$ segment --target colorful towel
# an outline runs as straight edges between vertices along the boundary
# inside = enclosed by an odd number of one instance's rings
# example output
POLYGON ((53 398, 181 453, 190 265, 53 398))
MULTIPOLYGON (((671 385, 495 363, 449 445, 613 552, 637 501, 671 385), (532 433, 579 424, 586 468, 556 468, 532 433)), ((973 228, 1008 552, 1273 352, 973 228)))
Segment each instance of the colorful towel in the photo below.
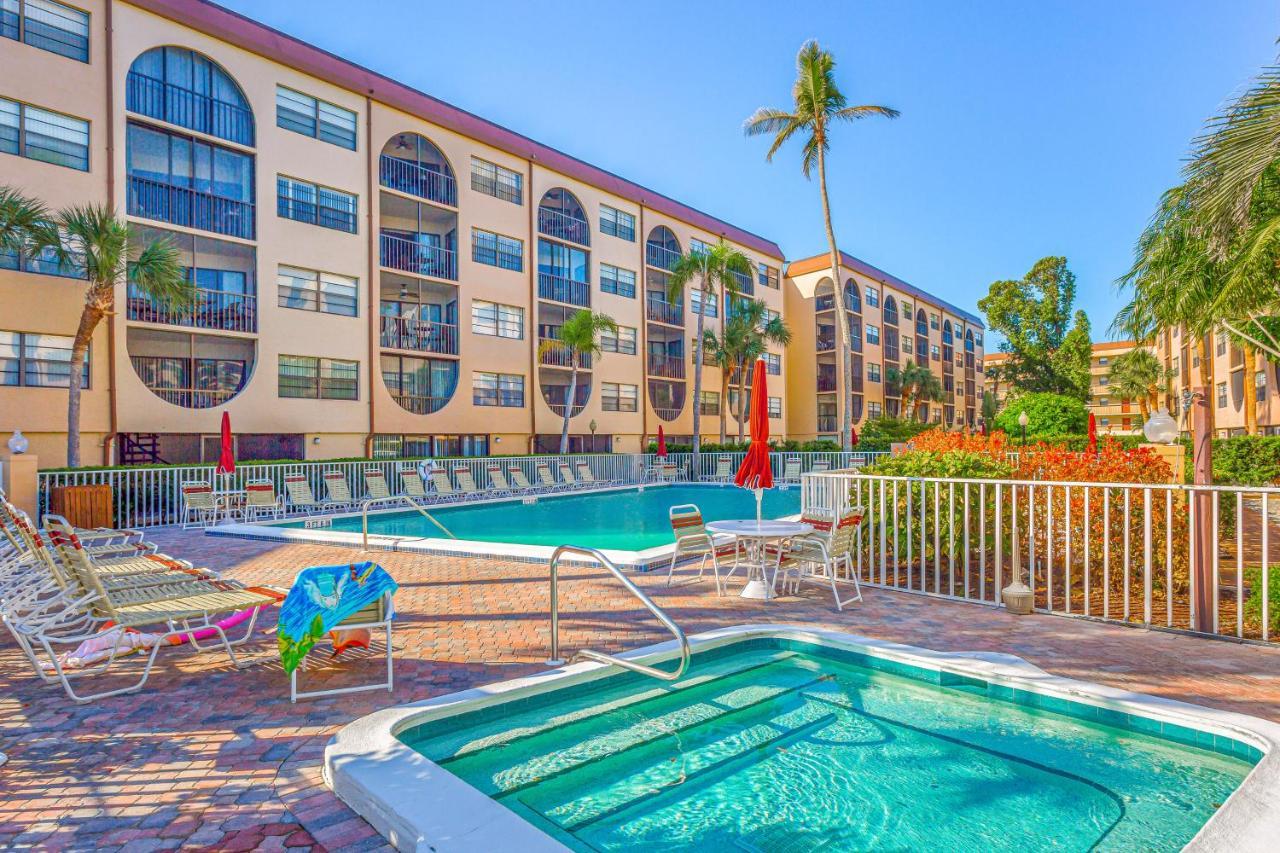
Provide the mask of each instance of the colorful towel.
POLYGON ((394 593, 399 586, 382 567, 371 562, 357 564, 311 567, 300 571, 281 607, 278 623, 278 642, 282 664, 286 673, 292 673, 319 639, 351 615, 373 603, 386 593, 394 593))

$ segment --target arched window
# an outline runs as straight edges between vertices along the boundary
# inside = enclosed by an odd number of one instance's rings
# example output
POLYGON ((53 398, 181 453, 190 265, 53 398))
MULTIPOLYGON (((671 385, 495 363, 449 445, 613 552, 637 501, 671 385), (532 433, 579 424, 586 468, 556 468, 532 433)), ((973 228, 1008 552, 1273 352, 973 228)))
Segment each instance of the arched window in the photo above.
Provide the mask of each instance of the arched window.
POLYGON ((150 49, 133 61, 127 77, 126 110, 246 146, 254 146, 254 120, 252 110, 241 88, 225 70, 210 59, 187 48, 168 46, 150 49))
POLYGON ((916 314, 915 323, 915 328, 917 336, 927 336, 928 332, 928 324, 926 312, 922 309, 918 309, 916 314))
POLYGON ((861 313, 861 299, 859 293, 859 288, 854 278, 846 280, 844 297, 846 310, 856 313, 861 313))
POLYGON ((584 209, 578 199, 566 189, 554 188, 545 193, 538 207, 538 229, 540 233, 556 239, 564 240, 586 246, 590 246, 590 229, 584 209))
POLYGON ((453 360, 426 358, 389 354, 382 354, 380 362, 384 383, 395 401, 403 409, 414 414, 431 414, 443 408, 452 398, 457 387, 458 371, 458 362, 453 360))
POLYGON ((944 345, 953 345, 954 342, 953 337, 952 326, 949 320, 944 320, 942 328, 941 340, 944 345))
POLYGON ((682 253, 680 244, 672 231, 664 225, 660 225, 651 230, 646 243, 646 264, 667 270, 671 270, 682 253))
POLYGON ((132 367, 143 384, 164 402, 187 409, 213 408, 227 403, 246 386, 254 370, 256 343, 250 339, 166 331, 140 327, 129 327, 126 342, 132 367))
POLYGON ((391 138, 382 148, 379 163, 380 182, 382 186, 442 204, 456 206, 457 202, 456 182, 454 173, 447 160, 438 147, 417 133, 401 133, 391 138))
POLYGON ((896 301, 892 295, 886 295, 883 304, 883 321, 886 326, 891 325, 897 325, 899 322, 899 314, 896 301))
POLYGON ((964 349, 966 353, 973 353, 975 349, 975 344, 973 332, 970 328, 969 330, 966 330, 964 344, 964 349))

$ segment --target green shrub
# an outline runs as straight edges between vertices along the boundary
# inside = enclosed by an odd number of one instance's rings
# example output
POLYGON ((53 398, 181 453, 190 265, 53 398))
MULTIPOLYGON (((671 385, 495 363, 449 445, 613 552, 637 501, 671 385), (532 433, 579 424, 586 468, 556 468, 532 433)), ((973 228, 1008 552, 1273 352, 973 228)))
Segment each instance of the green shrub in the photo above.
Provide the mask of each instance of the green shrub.
POLYGON ((1258 486, 1270 485, 1280 481, 1280 436, 1238 436, 1224 439, 1215 439, 1212 443, 1213 465, 1213 477, 1215 484, 1258 486))
POLYGON ((859 443, 854 450, 865 452, 881 452, 888 451, 893 443, 907 442, 915 435, 935 427, 937 425, 896 418, 880 417, 868 421, 859 436, 859 443))
POLYGON ((996 416, 995 427, 1006 432, 1013 441, 1021 441, 1022 429, 1017 421, 1024 410, 1028 416, 1027 436, 1029 441, 1032 437, 1084 434, 1087 430, 1087 411, 1084 403, 1078 398, 1044 392, 1019 395, 1010 399, 1003 410, 996 416))
MULTIPOLYGON (((1263 618, 1263 596, 1262 573, 1260 568, 1245 569, 1245 580, 1249 588, 1249 595, 1244 605, 1244 613, 1246 620, 1255 625, 1261 626, 1263 618)), ((1273 636, 1280 632, 1280 571, 1273 569, 1269 573, 1268 609, 1269 613, 1269 632, 1273 636)))
POLYGON ((953 450, 948 452, 925 451, 911 451, 887 458, 866 469, 864 473, 887 476, 926 477, 988 479, 1007 479, 1012 476, 1013 466, 1006 461, 998 460, 987 454, 953 450))

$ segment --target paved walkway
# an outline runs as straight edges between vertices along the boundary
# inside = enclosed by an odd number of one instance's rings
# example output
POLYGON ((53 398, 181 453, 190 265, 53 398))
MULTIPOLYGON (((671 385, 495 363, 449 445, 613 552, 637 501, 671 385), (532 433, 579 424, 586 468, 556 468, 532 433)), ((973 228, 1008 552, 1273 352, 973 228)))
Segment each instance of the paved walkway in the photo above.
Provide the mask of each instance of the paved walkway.
MULTIPOLYGON (((394 648, 397 686, 394 695, 370 692, 291 705, 270 635, 255 646, 255 665, 237 672, 216 654, 193 655, 188 649, 164 649, 146 692, 80 707, 34 679, 6 633, 0 641, 0 747, 11 759, 0 771, 0 846, 141 851, 187 847, 218 849, 376 849, 383 839, 324 788, 319 769, 324 745, 338 727, 377 708, 536 672, 549 651, 545 566, 380 553, 377 557, 401 583, 394 648)), ((769 621, 817 624, 880 638, 948 650, 989 650, 1014 653, 1051 672, 1280 720, 1280 651, 1047 616, 1018 618, 978 605, 954 603, 889 591, 868 590, 865 602, 838 614, 818 586, 770 603, 716 597, 710 581, 666 588, 660 576, 642 576, 639 582, 690 634, 729 624, 769 621)), ((564 647, 628 648, 664 639, 661 630, 617 584, 598 570, 568 568, 562 593, 564 647)), ((325 547, 214 539, 194 532, 153 535, 163 548, 247 581, 287 585, 300 566, 360 559, 358 552, 325 547)), ((347 661, 310 675, 335 687, 372 674, 373 663, 347 661)))

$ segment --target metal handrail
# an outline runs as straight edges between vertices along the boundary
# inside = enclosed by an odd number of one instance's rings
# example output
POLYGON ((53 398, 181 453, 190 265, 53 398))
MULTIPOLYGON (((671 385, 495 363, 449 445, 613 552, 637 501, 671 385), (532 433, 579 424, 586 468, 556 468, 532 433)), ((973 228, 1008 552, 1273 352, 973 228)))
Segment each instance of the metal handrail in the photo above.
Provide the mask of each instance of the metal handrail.
POLYGON ((375 503, 386 503, 390 502, 407 503, 430 521, 450 538, 457 539, 447 528, 408 495, 398 495, 385 498, 371 498, 364 501, 362 507, 362 550, 368 550, 368 515, 369 507, 375 503))
POLYGON ((674 635, 680 646, 680 664, 674 671, 666 671, 633 661, 589 649, 579 650, 570 662, 586 659, 617 666, 666 681, 674 681, 680 678, 688 668, 690 657, 689 643, 683 630, 637 586, 619 570, 617 566, 599 550, 575 545, 560 545, 553 553, 550 564, 551 657, 547 661, 548 665, 559 666, 566 662, 559 657, 558 571, 562 556, 568 552, 593 558, 602 565, 615 577, 674 635))

